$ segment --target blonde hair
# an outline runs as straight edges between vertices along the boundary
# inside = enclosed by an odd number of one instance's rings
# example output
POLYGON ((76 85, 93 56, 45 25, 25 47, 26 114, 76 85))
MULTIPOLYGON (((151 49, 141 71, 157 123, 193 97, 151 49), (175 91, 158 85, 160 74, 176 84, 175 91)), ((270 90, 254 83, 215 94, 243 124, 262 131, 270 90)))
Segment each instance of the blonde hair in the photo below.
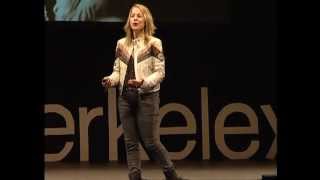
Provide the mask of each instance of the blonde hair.
POLYGON ((135 7, 139 9, 143 15, 145 21, 144 32, 144 42, 147 43, 149 42, 151 36, 155 33, 156 27, 154 24, 153 18, 151 13, 147 7, 141 4, 134 4, 130 9, 126 23, 123 28, 126 34, 126 43, 128 46, 131 45, 133 36, 133 33, 130 26, 130 17, 132 9, 135 7))

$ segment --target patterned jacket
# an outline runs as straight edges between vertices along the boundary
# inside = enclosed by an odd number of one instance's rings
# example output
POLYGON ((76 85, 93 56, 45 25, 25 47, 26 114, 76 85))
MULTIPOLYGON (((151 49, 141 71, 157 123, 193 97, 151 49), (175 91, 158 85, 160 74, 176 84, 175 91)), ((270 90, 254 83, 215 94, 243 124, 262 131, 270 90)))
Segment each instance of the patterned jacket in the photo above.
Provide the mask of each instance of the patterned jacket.
POLYGON ((118 86, 120 93, 122 93, 127 67, 129 60, 132 54, 134 60, 135 74, 137 80, 144 80, 143 84, 138 89, 139 93, 141 94, 159 91, 160 89, 160 84, 165 76, 165 60, 163 52, 161 40, 155 37, 151 37, 149 42, 146 45, 143 38, 138 38, 133 41, 132 45, 126 46, 125 42, 125 38, 118 40, 116 49, 114 65, 112 74, 104 78, 110 78, 112 86, 118 86))

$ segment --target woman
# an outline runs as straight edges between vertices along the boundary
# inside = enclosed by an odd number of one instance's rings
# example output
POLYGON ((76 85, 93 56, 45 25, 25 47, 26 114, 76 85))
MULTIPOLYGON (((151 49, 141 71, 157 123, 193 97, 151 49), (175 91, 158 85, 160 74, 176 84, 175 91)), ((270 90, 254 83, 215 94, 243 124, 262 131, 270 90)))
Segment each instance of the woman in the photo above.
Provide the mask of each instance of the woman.
POLYGON ((177 176, 173 163, 170 159, 167 151, 160 141, 158 130, 160 125, 159 118, 159 96, 160 84, 165 76, 165 61, 162 48, 161 40, 153 36, 154 32, 156 28, 153 22, 153 18, 148 8, 140 4, 136 4, 131 7, 127 21, 124 27, 127 36, 117 41, 116 55, 112 75, 102 78, 102 85, 108 87, 118 86, 119 90, 118 107, 121 121, 124 132, 124 138, 126 147, 127 163, 129 170, 129 180, 141 180, 141 161, 139 155, 139 142, 141 142, 150 156, 159 161, 163 169, 166 180, 183 180, 183 178, 177 176))

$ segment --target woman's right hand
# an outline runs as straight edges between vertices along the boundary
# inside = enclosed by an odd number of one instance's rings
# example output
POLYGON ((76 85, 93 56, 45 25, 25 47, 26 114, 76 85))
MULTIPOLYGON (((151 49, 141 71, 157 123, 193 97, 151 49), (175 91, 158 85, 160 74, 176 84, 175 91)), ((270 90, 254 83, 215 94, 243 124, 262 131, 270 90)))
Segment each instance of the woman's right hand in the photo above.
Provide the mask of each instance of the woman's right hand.
POLYGON ((111 87, 111 80, 109 78, 105 77, 106 78, 103 78, 101 82, 102 86, 107 87, 111 87))

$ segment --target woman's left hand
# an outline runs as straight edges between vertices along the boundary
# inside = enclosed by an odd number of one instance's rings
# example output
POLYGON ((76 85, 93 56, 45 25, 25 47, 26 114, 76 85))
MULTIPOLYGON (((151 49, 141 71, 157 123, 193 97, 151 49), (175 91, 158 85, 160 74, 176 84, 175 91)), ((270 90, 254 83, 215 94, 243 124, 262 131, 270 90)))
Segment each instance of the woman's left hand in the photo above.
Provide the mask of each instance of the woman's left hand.
POLYGON ((134 88, 138 88, 142 85, 144 80, 140 80, 139 82, 139 80, 131 79, 129 80, 128 81, 128 86, 134 88))

